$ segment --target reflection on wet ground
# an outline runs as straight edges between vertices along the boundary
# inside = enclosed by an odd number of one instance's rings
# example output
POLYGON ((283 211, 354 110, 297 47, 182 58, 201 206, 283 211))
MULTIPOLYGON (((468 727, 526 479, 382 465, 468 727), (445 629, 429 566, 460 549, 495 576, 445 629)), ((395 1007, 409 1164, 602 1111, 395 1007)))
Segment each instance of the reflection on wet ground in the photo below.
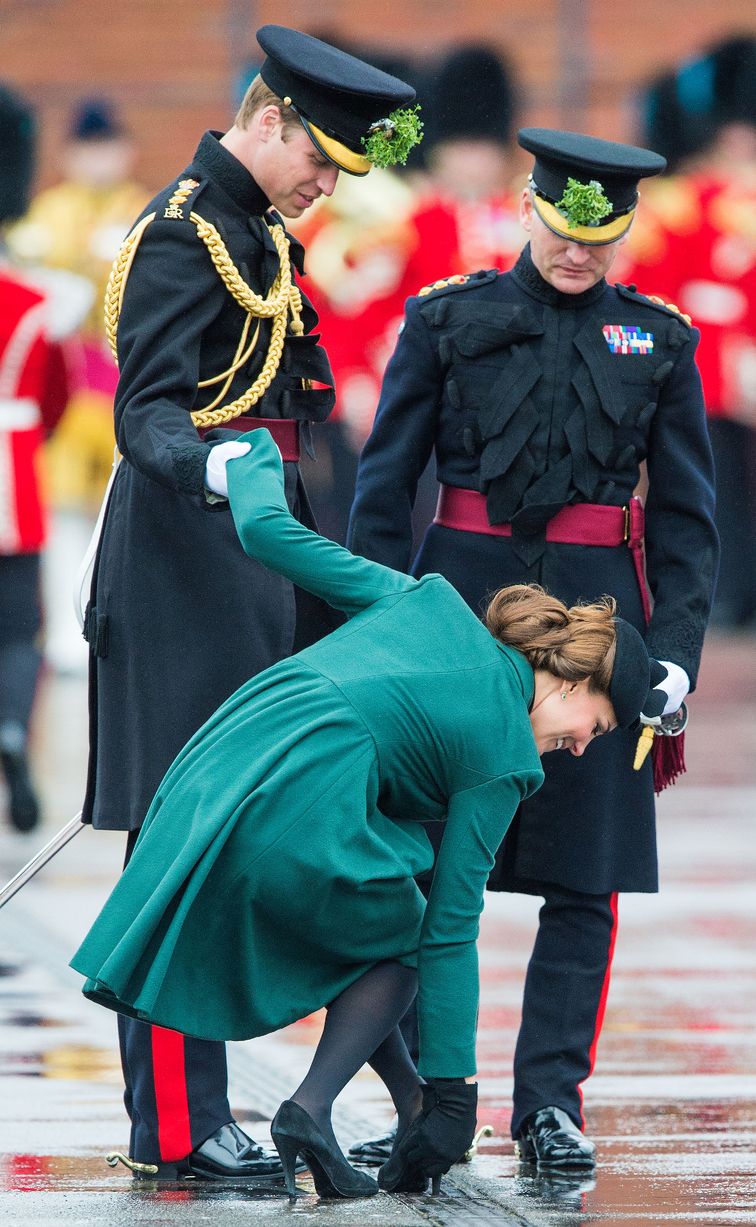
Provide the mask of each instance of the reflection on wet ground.
MULTIPOLYGON (((497 896, 488 900, 481 931, 480 1124, 492 1122, 496 1136, 483 1140, 474 1163, 452 1168, 439 1199, 380 1196, 358 1204, 320 1202, 306 1178, 299 1181, 304 1195, 291 1207, 286 1196, 192 1181, 161 1186, 134 1182, 125 1170, 110 1171, 104 1153, 126 1148, 127 1131, 113 1017, 84 1001, 66 962, 120 870, 122 839, 85 832, 0 917, 0 1217, 3 1227, 48 1227, 53 1222, 84 1224, 228 1224, 282 1221, 282 1215, 329 1224, 404 1227, 426 1222, 441 1227, 493 1222, 501 1227, 563 1227, 599 1223, 622 1227, 756 1224, 756 841, 753 822, 756 811, 756 652, 738 643, 718 645, 703 676, 688 748, 690 771, 684 783, 661 797, 659 825, 663 886, 660 896, 623 896, 612 986, 595 1073, 585 1087, 587 1127, 597 1144, 600 1163, 592 1175, 540 1172, 515 1160, 509 1135, 511 1060, 519 1019, 523 972, 533 938, 539 900, 497 896)), ((272 1112, 300 1080, 323 1020, 316 1016, 274 1038, 229 1047, 234 1115, 265 1145, 272 1112)), ((391 1113, 379 1083, 367 1073, 350 1086, 335 1125, 342 1144, 383 1129, 391 1113)), ((0 878, 9 877, 38 846, 18 836, 0 831, 0 878)), ((65 809, 38 839, 39 846, 71 815, 65 809)))

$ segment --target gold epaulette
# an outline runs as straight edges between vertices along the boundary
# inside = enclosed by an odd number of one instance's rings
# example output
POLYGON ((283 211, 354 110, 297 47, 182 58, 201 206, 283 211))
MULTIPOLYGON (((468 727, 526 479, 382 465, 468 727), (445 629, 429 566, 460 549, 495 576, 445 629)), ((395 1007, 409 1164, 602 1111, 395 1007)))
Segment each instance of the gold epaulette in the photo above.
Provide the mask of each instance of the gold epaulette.
POLYGON ((469 275, 457 274, 446 278, 440 279, 421 288, 418 292, 418 296, 425 296, 435 291, 452 286, 461 285, 467 283, 470 279, 469 275))
POLYGON ((688 326, 692 326, 692 319, 689 315, 681 311, 677 305, 669 303, 659 296, 655 295, 645 295, 649 301, 665 308, 676 315, 685 322, 688 326))

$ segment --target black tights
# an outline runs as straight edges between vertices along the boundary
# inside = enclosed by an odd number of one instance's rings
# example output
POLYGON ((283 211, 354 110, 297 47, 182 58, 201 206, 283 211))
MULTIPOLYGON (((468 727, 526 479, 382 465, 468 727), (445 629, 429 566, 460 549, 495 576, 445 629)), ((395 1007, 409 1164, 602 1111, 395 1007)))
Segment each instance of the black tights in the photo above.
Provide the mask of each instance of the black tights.
POLYGON ((392 961, 377 964, 337 997, 329 1006, 323 1032, 307 1075, 292 1097, 312 1118, 329 1141, 336 1144, 331 1125, 331 1108, 337 1095, 365 1064, 369 1063, 385 1084, 397 1110, 401 1132, 414 1117, 421 1107, 421 1083, 397 1024, 415 997, 417 986, 416 971, 392 961))

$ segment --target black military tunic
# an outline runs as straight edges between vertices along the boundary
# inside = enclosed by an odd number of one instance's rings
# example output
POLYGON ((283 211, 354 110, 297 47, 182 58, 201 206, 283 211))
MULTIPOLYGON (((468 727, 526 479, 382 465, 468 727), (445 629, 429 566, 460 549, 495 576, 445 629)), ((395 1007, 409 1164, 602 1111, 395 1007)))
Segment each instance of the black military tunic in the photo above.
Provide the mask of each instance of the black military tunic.
MULTIPOLYGON (((717 540, 712 518, 713 474, 700 382, 693 358, 699 335, 674 312, 629 289, 603 282, 580 294, 562 294, 539 276, 527 247, 511 273, 482 272, 409 300, 404 328, 386 374, 374 428, 361 458, 350 532, 351 549, 402 570, 410 565, 410 513, 417 481, 434 447, 440 482, 485 493, 490 523, 512 522, 513 537, 502 538, 431 525, 413 566, 414 574, 438 571, 454 584, 472 607, 482 612, 488 596, 501 585, 537 581, 569 604, 610 594, 618 598, 620 614, 643 631, 645 615, 630 549, 546 542, 544 524, 564 506, 579 503, 627 505, 646 461, 650 485, 646 506, 647 575, 654 606, 646 637, 650 654, 682 665, 694 688, 716 570, 717 540)), ((618 890, 652 891, 658 888, 651 763, 637 773, 631 769, 637 735, 616 732, 594 744, 583 758, 557 752, 545 756, 546 783, 522 808, 503 849, 491 886, 526 890, 531 879, 598 895, 618 890)))
MULTIPOLYGON (((107 509, 87 624, 92 651, 90 767, 84 816, 99 828, 138 829, 163 774, 186 741, 225 698, 251 676, 332 627, 333 619, 242 552, 227 503, 209 503, 202 484, 211 440, 237 437, 238 431, 213 431, 202 441, 189 414, 209 404, 219 387, 197 385, 232 365, 246 315, 224 285, 189 216, 192 209, 216 227, 243 279, 259 294, 267 292, 279 268, 279 258, 264 220, 270 204, 244 167, 219 142, 216 134, 206 133, 190 166, 146 207, 155 217, 144 232, 126 283, 118 331, 120 376, 115 405, 116 440, 122 456, 107 509), (178 212, 168 205, 179 183, 188 178, 197 184, 178 212)), ((265 418, 294 418, 304 424, 326 418, 334 403, 330 366, 313 330, 317 317, 305 298, 302 316, 304 335, 286 337, 281 365, 268 391, 250 412, 265 418)), ((270 322, 263 319, 253 355, 235 375, 223 403, 243 394, 260 372, 270 333, 270 322)), ((286 464, 287 495, 294 513, 308 519, 308 507, 296 464, 286 464)), ((301 271, 301 247, 291 239, 292 260, 301 271)))

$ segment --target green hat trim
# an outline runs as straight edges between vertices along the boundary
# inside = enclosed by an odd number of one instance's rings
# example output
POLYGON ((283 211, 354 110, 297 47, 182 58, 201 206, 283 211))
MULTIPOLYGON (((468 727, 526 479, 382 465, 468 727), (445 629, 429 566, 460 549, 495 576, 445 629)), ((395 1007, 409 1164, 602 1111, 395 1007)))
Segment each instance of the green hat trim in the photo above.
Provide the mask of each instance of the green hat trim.
POLYGON ((423 123, 418 114, 420 107, 418 103, 415 107, 397 109, 386 119, 374 124, 368 137, 362 139, 366 159, 375 166, 384 168, 397 164, 405 165, 411 149, 420 143, 423 137, 423 123))
POLYGON ((613 206, 606 196, 602 184, 593 179, 586 185, 571 177, 567 179, 567 187, 561 199, 556 202, 556 208, 560 210, 566 218, 568 225, 571 229, 582 226, 595 225, 613 211, 613 206))

